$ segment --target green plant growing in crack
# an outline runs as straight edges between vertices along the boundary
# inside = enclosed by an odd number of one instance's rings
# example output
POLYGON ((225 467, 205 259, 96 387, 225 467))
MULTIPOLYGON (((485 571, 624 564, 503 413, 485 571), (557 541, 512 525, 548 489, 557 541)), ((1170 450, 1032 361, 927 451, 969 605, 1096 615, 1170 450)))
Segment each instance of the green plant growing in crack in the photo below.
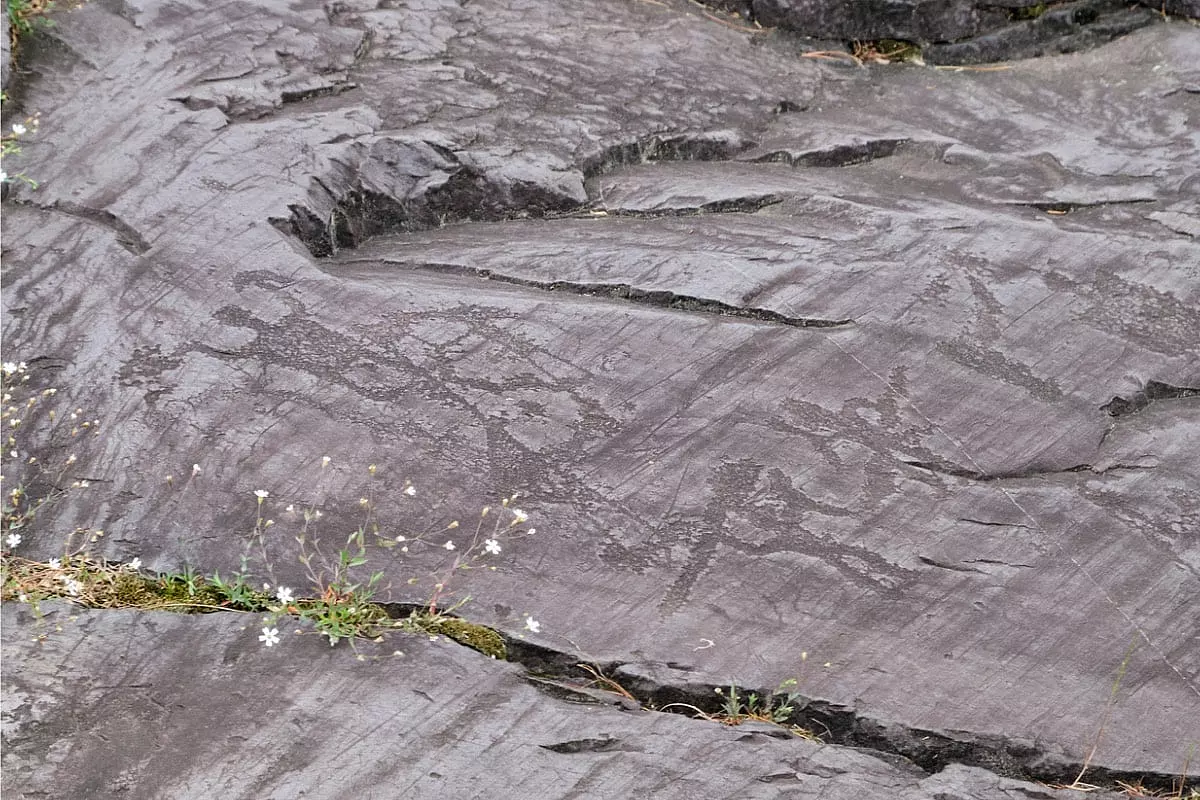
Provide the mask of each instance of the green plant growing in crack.
POLYGON ((0 135, 0 185, 19 181, 24 183, 33 189, 38 189, 38 182, 22 172, 10 175, 5 168, 4 161, 11 156, 19 155, 22 151, 20 144, 22 138, 36 133, 39 125, 39 119, 37 115, 27 117, 24 121, 13 123, 9 131, 0 135))
POLYGON ((5 12, 9 21, 11 43, 15 50, 21 38, 30 35, 39 27, 50 27, 53 23, 46 16, 55 6, 54 0, 5 0, 5 12))
POLYGON ((676 708, 691 712, 699 718, 734 726, 751 721, 770 723, 782 726, 798 737, 819 741, 815 734, 791 722, 803 697, 796 690, 798 679, 793 678, 782 681, 776 689, 762 694, 746 691, 731 681, 729 687, 716 687, 713 692, 720 697, 719 708, 716 712, 706 712, 694 705, 686 703, 673 703, 665 705, 659 710, 666 711, 676 708))
MULTIPOLYGON (((470 598, 455 598, 452 582, 459 572, 479 568, 496 569, 494 562, 510 539, 535 533, 525 512, 515 507, 516 494, 503 499, 497 508, 484 507, 471 534, 457 543, 449 535, 461 527, 456 520, 431 533, 386 535, 375 513, 377 466, 368 466, 368 489, 357 503, 363 514, 361 522, 339 547, 329 549, 315 529, 324 515, 318 502, 279 508, 267 490, 254 490, 255 518, 235 572, 206 574, 189 567, 176 572, 149 575, 136 557, 125 563, 108 561, 89 552, 105 533, 101 530, 77 529, 65 537, 62 556, 44 562, 23 558, 15 552, 29 536, 38 513, 73 490, 87 489, 89 480, 71 478, 77 459, 73 452, 61 463, 49 468, 33 452, 72 450, 75 438, 99 432, 99 420, 87 420, 81 407, 63 414, 54 405, 58 390, 32 388, 26 363, 3 362, 3 424, 7 434, 3 456, 5 478, 16 479, 17 487, 5 492, 0 560, 3 600, 30 603, 37 617, 41 600, 64 599, 91 608, 134 608, 188 612, 235 611, 265 614, 259 640, 268 648, 280 642, 278 624, 287 617, 307 622, 333 645, 366 637, 378 641, 387 630, 399 630, 449 638, 498 659, 506 656, 504 640, 496 631, 453 616, 470 598), (371 569, 371 560, 386 553, 394 562, 420 547, 446 558, 428 577, 431 587, 427 602, 399 620, 393 616, 398 607, 387 607, 376 599, 384 587, 384 570, 371 569), (307 594, 279 584, 271 551, 279 543, 274 534, 284 527, 268 516, 267 510, 282 512, 281 518, 300 525, 293 538, 312 591, 307 594)), ((198 463, 180 488, 186 488, 204 472, 198 463)), ((411 482, 405 482, 399 496, 410 499, 418 493, 411 482)), ((540 624, 527 615, 525 629, 537 633, 540 624)), ((320 458, 319 474, 325 475, 332 458, 320 458)), ((174 489, 176 478, 167 475, 166 484, 174 489)), ((409 585, 421 584, 422 578, 411 578, 409 585)))

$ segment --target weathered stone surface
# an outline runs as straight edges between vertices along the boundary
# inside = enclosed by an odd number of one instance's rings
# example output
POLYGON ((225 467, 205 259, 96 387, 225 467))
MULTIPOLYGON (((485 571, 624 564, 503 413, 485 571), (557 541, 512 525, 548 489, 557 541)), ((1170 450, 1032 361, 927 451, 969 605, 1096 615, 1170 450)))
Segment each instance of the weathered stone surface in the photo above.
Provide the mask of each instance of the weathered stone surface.
POLYGON ((954 767, 932 776, 847 748, 818 744, 788 735, 782 740, 753 725, 732 727, 670 714, 552 698, 526 681, 520 667, 488 659, 445 641, 403 636, 382 647, 363 645, 363 662, 313 636, 287 636, 278 649, 264 650, 254 641, 255 617, 243 615, 182 616, 159 613, 82 611, 51 605, 41 622, 16 604, 4 605, 5 659, 3 790, 8 797, 239 798, 565 798, 692 798, 720 793, 744 798, 950 798, 996 800, 1025 796, 1065 800, 1075 794, 1001 778, 984 770, 954 767))
POLYGON ((3 14, 2 30, 0 30, 0 90, 7 90, 9 84, 12 64, 11 56, 10 24, 7 14, 3 14))
MULTIPOLYGON (((24 102, 43 122, 20 162, 42 188, 18 190, 4 212, 4 349, 103 425, 85 444, 37 450, 47 464, 80 457, 65 477, 92 482, 40 518, 18 552, 44 558, 61 552, 60 530, 103 527, 102 554, 167 569, 235 570, 257 515, 252 490, 270 490, 272 582, 303 586, 288 504, 321 504, 328 545, 356 527, 368 463, 381 466, 374 491, 388 533, 437 528, 517 489, 539 533, 506 544, 499 571, 457 575, 449 594, 474 597, 466 614, 515 634, 529 612, 542 621, 546 647, 651 679, 670 664, 664 687, 771 686, 796 675, 817 719, 844 722, 843 738, 930 762, 984 765, 1003 752, 1013 773, 1058 780, 1077 770, 1109 715, 1093 764, 1102 770, 1174 775, 1197 738, 1200 590, 1200 418, 1195 397, 1150 387, 1200 388, 1195 222, 1199 40, 1189 23, 1159 23, 1090 53, 1021 63, 1002 71, 866 70, 800 57, 785 34, 745 34, 682 3, 484 3, 266 2, 230 8, 131 1, 64 13, 31 64, 24 102), (420 507, 400 493, 408 477, 437 505, 420 507)), ((380 559, 393 601, 424 601, 441 558, 392 552, 380 559)), ((262 690, 286 692, 296 678, 286 672, 262 690)), ((190 763, 197 792, 216 778, 190 763)), ((101 740, 78 733, 79 753, 101 740)))

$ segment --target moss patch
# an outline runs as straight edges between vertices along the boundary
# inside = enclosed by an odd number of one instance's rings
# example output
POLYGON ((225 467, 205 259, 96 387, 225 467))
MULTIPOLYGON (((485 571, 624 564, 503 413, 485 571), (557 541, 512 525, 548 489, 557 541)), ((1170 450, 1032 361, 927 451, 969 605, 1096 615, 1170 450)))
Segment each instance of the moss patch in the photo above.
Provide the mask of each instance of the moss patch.
POLYGON ((493 629, 452 617, 425 617, 415 621, 420 628, 430 633, 444 635, 463 645, 471 648, 485 655, 501 660, 507 660, 507 651, 503 638, 493 629))

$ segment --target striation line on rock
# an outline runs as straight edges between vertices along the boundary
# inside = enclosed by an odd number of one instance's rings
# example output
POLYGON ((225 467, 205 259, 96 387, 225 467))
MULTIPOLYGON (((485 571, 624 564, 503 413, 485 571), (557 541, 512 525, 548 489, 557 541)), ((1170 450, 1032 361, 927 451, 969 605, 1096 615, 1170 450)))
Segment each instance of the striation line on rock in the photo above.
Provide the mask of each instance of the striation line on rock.
POLYGON ((740 318, 801 328, 833 328, 853 325, 855 320, 788 316, 769 309, 738 307, 716 300, 679 294, 666 290, 645 289, 622 283, 586 283, 560 280, 540 281, 496 272, 492 270, 462 265, 426 262, 412 263, 383 259, 352 259, 342 263, 383 263, 415 270, 474 277, 549 292, 560 292, 584 296, 625 300, 635 304, 688 312, 740 318))

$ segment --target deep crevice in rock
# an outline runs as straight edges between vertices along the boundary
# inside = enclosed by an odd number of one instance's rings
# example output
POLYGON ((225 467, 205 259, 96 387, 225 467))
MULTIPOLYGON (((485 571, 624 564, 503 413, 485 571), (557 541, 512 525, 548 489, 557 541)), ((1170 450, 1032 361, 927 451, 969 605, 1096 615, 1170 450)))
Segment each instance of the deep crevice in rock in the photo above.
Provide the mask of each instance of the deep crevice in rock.
MULTIPOLYGON (((826 743, 855 748, 894 764, 909 764, 930 775, 954 763, 980 767, 1007 778, 1056 784, 1072 784, 1082 771, 1085 763, 1053 746, 1032 740, 962 731, 935 731, 872 718, 846 705, 800 695, 791 716, 784 722, 810 731, 826 743)), ((523 665, 531 683, 542 691, 562 699, 630 707, 629 701, 613 691, 595 690, 595 674, 583 667, 587 666, 614 681, 645 709, 693 716, 687 705, 709 715, 720 715, 722 700, 715 690, 729 688, 689 678, 689 666, 629 662, 597 662, 518 639, 505 636, 510 661, 523 665)), ((1089 784, 1118 790, 1118 782, 1140 784, 1148 789, 1170 791, 1178 788, 1179 776, 1173 774, 1130 772, 1089 764, 1084 777, 1089 784)), ((594 740, 582 740, 578 743, 567 742, 559 752, 583 752, 594 740)), ((595 740, 597 747, 617 747, 617 739, 595 740)), ((766 697, 771 689, 739 687, 766 697)), ((1192 779, 1189 785, 1200 785, 1200 779, 1192 779)))
POLYGON ((892 156, 904 145, 910 141, 906 138, 881 138, 859 143, 837 145, 829 148, 806 152, 797 155, 784 151, 774 151, 763 156, 753 159, 753 163, 783 163, 795 167, 806 167, 829 168, 850 166, 892 156))
POLYGON ((1200 388, 1175 386, 1159 381, 1149 380, 1141 390, 1131 395, 1128 399, 1114 395, 1112 399, 1099 408, 1113 417, 1121 417, 1136 413, 1146 408, 1154 401, 1180 399, 1195 397, 1200 397, 1200 388))
POLYGON ((628 284, 584 283, 558 280, 552 281, 540 281, 458 264, 442 264, 423 262, 408 264, 390 260, 387 264, 406 268, 473 277, 551 292, 560 292, 584 296, 618 299, 636 304, 681 311, 747 319, 801 328, 825 328, 842 327, 854 324, 854 320, 788 316, 769 309, 733 306, 720 301, 680 294, 665 290, 642 289, 628 284))
POLYGON ((1153 203, 1158 202, 1153 198, 1132 198, 1132 199, 1071 202, 1049 201, 1017 201, 1011 205, 1028 207, 1049 213, 1064 215, 1083 209, 1100 208, 1115 205, 1128 205, 1153 203))
POLYGON ((728 161, 756 144, 744 138, 737 131, 725 130, 696 133, 661 133, 607 146, 598 152, 582 159, 581 168, 585 178, 590 179, 610 172, 617 168, 657 162, 701 161, 728 161))
POLYGON ((644 210, 622 209, 603 209, 603 213, 608 216, 643 218, 681 217, 721 213, 755 213, 763 209, 783 202, 785 198, 772 194, 757 196, 750 196, 710 202, 691 208, 650 209, 644 210))
POLYGON ((901 460, 903 464, 933 473, 983 482, 1029 479, 1076 473, 1089 472, 1098 475, 1119 471, 1144 470, 1153 469, 1152 466, 1132 464, 1114 464, 1101 467, 1087 463, 1061 468, 1031 469, 995 472, 991 473, 968 469, 950 464, 931 461, 911 460, 901 460))

